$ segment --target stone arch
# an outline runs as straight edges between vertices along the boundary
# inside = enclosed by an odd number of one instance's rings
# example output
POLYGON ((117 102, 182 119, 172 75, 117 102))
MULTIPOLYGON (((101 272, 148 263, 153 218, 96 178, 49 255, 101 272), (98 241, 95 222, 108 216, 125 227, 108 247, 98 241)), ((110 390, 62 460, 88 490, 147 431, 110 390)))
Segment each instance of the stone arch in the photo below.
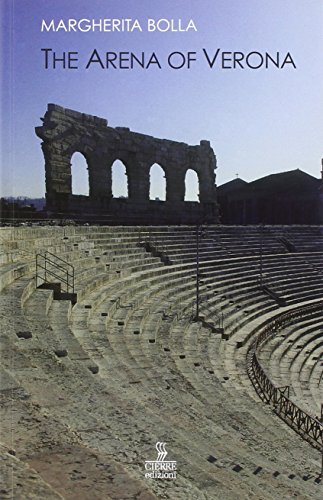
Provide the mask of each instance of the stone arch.
POLYGON ((199 202, 200 200, 200 184, 199 177, 198 173, 194 170, 190 168, 186 171, 185 178, 185 194, 184 201, 190 201, 199 202))
POLYGON ((161 201, 166 201, 166 192, 167 186, 165 169, 158 163, 154 163, 149 170, 149 182, 150 186, 149 191, 149 199, 154 200, 158 199, 161 201))
MULTIPOLYGON (((153 222, 160 220, 164 223, 194 223, 202 218, 209 221, 218 221, 215 178, 216 158, 209 141, 201 140, 200 144, 190 145, 134 132, 125 127, 110 127, 105 119, 71 110, 54 104, 49 104, 40 126, 36 127, 36 134, 42 141, 41 145, 45 160, 46 184, 46 207, 50 212, 83 214, 85 210, 99 214, 113 214, 117 220, 122 207, 122 220, 129 214, 129 220, 153 222), (72 190, 71 159, 74 152, 81 152, 87 161, 89 196, 73 196, 72 190), (149 170, 155 161, 166 171, 166 203, 149 203, 149 170), (124 203, 112 198, 111 173, 113 162, 118 159, 125 165, 121 170, 123 174, 124 188, 123 192, 114 192, 115 196, 128 196, 124 203), (199 189, 195 188, 195 200, 199 191, 199 206, 195 203, 185 204, 185 176, 187 169, 193 169, 199 176, 199 189)), ((191 186, 188 186, 186 199, 190 199, 191 186)))
POLYGON ((113 198, 129 198, 128 179, 128 175, 127 168, 124 162, 119 159, 115 159, 111 166, 111 184, 112 194, 113 198))
POLYGON ((84 154, 76 150, 71 157, 71 191, 73 195, 78 195, 89 196, 89 168, 87 159, 84 154))

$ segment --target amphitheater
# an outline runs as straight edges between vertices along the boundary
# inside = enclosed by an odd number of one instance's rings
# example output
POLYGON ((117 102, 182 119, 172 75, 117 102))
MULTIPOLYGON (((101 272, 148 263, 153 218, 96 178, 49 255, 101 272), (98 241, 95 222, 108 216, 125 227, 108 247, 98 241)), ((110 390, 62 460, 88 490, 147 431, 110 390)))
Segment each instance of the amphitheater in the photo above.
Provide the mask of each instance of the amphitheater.
POLYGON ((321 406, 322 400, 323 306, 323 232, 320 226, 256 226, 234 227, 211 224, 202 228, 191 226, 60 226, 4 227, 0 229, 1 247, 1 427, 1 498, 40 499, 259 499, 322 498, 321 469, 322 437, 321 406), (156 443, 164 443, 168 460, 176 463, 176 479, 146 478, 145 462, 156 461, 156 443))

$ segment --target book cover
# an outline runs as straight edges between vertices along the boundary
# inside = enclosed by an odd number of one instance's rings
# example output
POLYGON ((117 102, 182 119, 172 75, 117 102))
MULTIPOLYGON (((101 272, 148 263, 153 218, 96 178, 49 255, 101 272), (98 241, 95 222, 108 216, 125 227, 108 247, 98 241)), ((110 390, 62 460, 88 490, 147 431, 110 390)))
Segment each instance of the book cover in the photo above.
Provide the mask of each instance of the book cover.
POLYGON ((320 343, 322 324, 322 156, 323 6, 321 0, 212 0, 193 1, 75 0, 3 0, 1 4, 1 207, 1 401, 0 445, 2 480, 0 498, 155 499, 321 498, 320 460, 322 433, 322 348, 320 343), (271 334, 281 330, 281 348, 271 334))

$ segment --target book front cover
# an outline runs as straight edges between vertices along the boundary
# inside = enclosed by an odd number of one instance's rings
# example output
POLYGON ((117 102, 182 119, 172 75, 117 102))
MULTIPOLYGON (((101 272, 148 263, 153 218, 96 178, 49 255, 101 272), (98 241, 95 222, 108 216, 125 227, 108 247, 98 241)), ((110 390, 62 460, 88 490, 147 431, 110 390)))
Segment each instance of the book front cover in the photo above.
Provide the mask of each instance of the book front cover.
MULTIPOLYGON (((255 335, 283 309, 307 302, 306 322, 318 313, 320 279, 316 275, 320 266, 322 208, 321 161, 322 154, 323 8, 321 0, 204 0, 200 1, 4 0, 1 6, 1 207, 1 339, 1 396, 3 400, 0 445, 3 468, 2 498, 131 499, 179 499, 320 498, 319 483, 314 481, 319 467, 318 452, 290 430, 259 397, 248 375, 248 350, 255 335), (307 295, 293 295, 299 275, 284 288, 285 273, 297 273, 302 265, 313 286, 307 295), (293 255, 300 251, 315 253, 300 260, 293 255), (310 243, 303 244, 304 230, 310 243)), ((323 430, 318 416, 322 377, 314 370, 313 401, 302 407, 319 438, 323 430)), ((278 357, 262 354, 276 386, 290 386, 301 362, 274 376, 278 357)), ((313 366, 321 355, 319 344, 311 353, 313 366)), ((289 321, 296 321, 296 312, 290 312, 289 321)))

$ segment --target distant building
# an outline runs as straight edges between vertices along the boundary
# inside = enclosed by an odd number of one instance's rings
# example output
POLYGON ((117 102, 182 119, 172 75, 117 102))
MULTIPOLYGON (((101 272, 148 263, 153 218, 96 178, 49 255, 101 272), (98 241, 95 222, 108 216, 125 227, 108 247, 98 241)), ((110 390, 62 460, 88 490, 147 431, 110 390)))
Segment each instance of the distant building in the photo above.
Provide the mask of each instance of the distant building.
POLYGON ((269 175, 249 183, 238 178, 217 187, 218 201, 220 208, 221 224, 257 224, 261 223, 268 224, 318 224, 323 222, 322 199, 322 181, 300 170, 295 170, 269 175))

